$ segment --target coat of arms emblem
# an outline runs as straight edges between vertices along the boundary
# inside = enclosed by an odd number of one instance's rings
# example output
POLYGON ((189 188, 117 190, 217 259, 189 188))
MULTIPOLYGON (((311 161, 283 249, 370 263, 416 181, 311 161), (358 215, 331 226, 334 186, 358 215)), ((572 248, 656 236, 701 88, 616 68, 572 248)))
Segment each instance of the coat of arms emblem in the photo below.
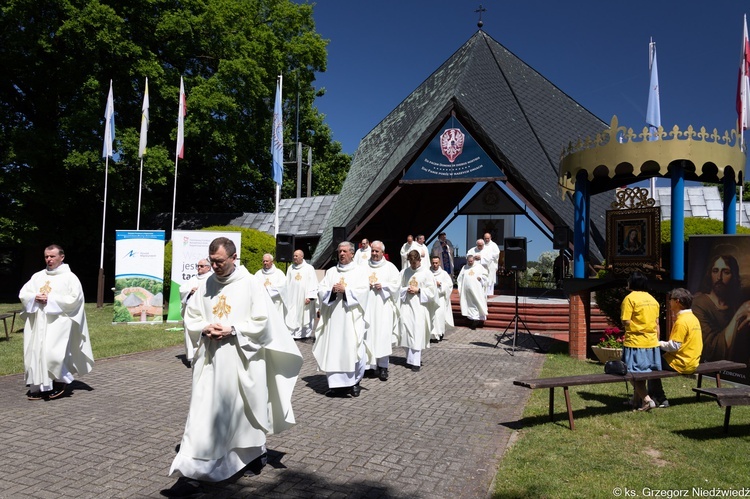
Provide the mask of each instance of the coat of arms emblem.
POLYGON ((461 130, 457 128, 449 128, 444 131, 440 137, 441 153, 448 159, 450 163, 454 162, 456 158, 462 154, 465 136, 461 130))

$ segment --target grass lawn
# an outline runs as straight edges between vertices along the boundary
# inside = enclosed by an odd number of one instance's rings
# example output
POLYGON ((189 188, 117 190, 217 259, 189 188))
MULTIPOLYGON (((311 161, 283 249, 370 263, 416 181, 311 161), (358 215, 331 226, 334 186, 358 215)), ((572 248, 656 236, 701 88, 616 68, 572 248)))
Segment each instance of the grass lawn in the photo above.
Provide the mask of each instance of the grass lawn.
MULTIPOLYGON (((689 491, 682 497, 715 497, 717 490, 730 491, 750 487, 748 473, 750 450, 750 407, 733 407, 729 435, 723 433, 724 410, 714 400, 704 396, 698 402, 692 389, 697 381, 684 377, 662 380, 671 407, 643 413, 633 412, 621 403, 632 393, 632 386, 626 391, 625 383, 570 387, 576 431, 569 431, 562 389, 555 389, 555 422, 550 422, 548 414, 549 389, 534 390, 526 407, 517 440, 506 452, 496 477, 493 498, 658 497, 659 491, 665 491, 661 497, 678 497, 677 489, 689 491)), ((548 377, 603 372, 603 365, 590 361, 578 361, 561 352, 548 354, 540 377, 548 377)), ((704 378, 704 386, 716 386, 712 379, 704 378)))
MULTIPOLYGON (((113 312, 112 304, 106 304, 98 310, 95 303, 88 303, 85 307, 93 351, 95 360, 98 359, 182 344, 184 336, 181 329, 177 331, 169 331, 168 329, 181 326, 181 324, 112 324, 113 312)), ((0 375, 23 373, 23 321, 17 315, 15 325, 15 330, 11 335, 11 341, 6 341, 3 329, 0 335, 0 375)), ((20 303, 0 304, 0 312, 8 311, 20 308, 20 303)), ((10 320, 7 325, 10 329, 10 320)))

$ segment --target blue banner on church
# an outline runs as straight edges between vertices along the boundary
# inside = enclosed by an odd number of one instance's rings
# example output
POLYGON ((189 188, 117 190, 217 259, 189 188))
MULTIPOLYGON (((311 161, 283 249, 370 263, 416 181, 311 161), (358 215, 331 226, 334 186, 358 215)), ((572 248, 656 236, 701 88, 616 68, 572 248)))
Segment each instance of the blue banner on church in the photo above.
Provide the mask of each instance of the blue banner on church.
POLYGON ((401 182, 446 181, 472 182, 482 180, 505 180, 505 176, 500 169, 489 157, 456 117, 451 116, 430 141, 427 147, 411 166, 403 177, 401 182))

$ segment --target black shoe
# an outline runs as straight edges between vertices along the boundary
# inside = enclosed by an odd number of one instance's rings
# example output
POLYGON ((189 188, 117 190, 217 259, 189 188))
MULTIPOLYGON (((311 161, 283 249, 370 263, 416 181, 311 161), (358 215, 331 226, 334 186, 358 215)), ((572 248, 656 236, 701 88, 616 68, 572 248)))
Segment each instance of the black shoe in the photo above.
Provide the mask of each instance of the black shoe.
POLYGON ((44 397, 46 392, 35 392, 27 391, 26 396, 28 400, 36 401, 37 400, 42 400, 44 397))
POLYGON ((411 370, 414 372, 419 372, 421 368, 420 366, 411 366, 411 370))
POLYGON ((202 491, 200 482, 183 477, 181 477, 171 488, 162 490, 161 489, 160 494, 166 497, 192 497, 202 493, 202 491))
POLYGON ((328 390, 325 394, 328 397, 334 398, 339 397, 345 397, 347 396, 349 392, 349 388, 345 387, 343 389, 341 388, 333 388, 328 390))
POLYGON ((350 389, 351 395, 354 397, 359 397, 360 395, 361 389, 359 383, 359 381, 357 384, 353 385, 350 389))
POLYGON ((364 374, 364 378, 371 379, 377 378, 378 376, 378 371, 375 369, 367 369, 364 374))
POLYGON ((472 320, 470 323, 469 328, 472 330, 476 330, 477 325, 477 321, 472 320))
POLYGON ((387 368, 380 368, 379 377, 380 380, 383 381, 387 381, 389 377, 389 372, 387 368))
POLYGON ((64 395, 67 384, 60 382, 53 382, 53 390, 48 393, 49 399, 55 399, 60 397, 64 395))
POLYGON ((256 476, 260 474, 262 470, 267 464, 267 453, 263 453, 262 455, 252 461, 245 467, 244 472, 244 476, 256 476))

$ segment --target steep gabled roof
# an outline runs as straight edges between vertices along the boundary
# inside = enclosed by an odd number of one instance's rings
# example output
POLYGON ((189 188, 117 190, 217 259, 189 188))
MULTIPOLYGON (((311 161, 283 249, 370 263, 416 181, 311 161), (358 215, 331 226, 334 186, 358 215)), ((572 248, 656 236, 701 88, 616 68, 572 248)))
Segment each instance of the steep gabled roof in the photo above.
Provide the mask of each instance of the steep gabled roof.
MULTIPOLYGON (((415 216, 424 232, 436 228, 471 188, 471 183, 403 185, 398 180, 452 112, 507 176, 508 184, 549 226, 562 225, 573 226, 573 206, 570 199, 562 199, 557 185, 559 156, 563 146, 579 137, 594 135, 608 126, 485 33, 481 29, 389 114, 361 141, 339 197, 323 230, 312 263, 317 266, 324 265, 333 249, 332 227, 344 227, 352 240, 360 235, 387 240, 391 235, 376 234, 386 229, 393 233, 390 242, 402 241, 407 233, 414 232, 415 216), (416 215, 401 220, 393 215, 404 211, 385 207, 395 203, 415 211, 416 215), (430 210, 422 210, 414 202, 434 204, 430 210)), ((597 246, 603 254, 606 200, 593 197, 591 205, 593 255, 598 257, 597 246)))

